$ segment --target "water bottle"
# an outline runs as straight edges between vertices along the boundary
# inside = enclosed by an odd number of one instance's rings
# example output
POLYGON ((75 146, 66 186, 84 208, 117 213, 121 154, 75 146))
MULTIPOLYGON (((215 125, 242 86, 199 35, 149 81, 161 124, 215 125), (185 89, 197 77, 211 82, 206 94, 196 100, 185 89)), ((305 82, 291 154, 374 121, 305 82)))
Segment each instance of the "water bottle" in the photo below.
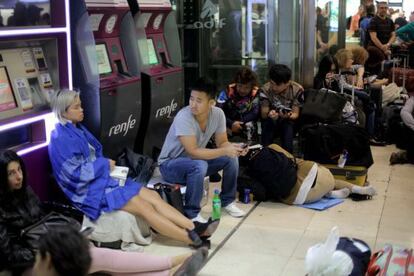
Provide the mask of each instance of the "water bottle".
POLYGON ((212 220, 219 220, 221 216, 221 201, 219 195, 219 191, 220 190, 216 189, 214 190, 214 194, 212 202, 212 214, 211 216, 212 220))
POLYGON ((346 150, 344 150, 342 154, 340 156, 338 160, 338 165, 336 165, 340 168, 344 168, 345 165, 348 158, 348 151, 346 150))

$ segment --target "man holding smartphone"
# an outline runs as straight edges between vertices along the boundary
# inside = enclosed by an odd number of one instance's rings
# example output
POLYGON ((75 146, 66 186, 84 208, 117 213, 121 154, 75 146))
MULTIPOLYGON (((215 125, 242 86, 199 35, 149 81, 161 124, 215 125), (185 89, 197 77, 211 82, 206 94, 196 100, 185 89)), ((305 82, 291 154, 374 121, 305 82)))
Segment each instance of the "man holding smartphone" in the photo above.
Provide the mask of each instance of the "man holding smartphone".
POLYGON ((262 130, 261 139, 262 145, 266 146, 273 143, 273 140, 276 134, 281 136, 282 147, 291 153, 293 152, 294 125, 295 121, 299 118, 300 108, 304 101, 303 88, 301 85, 291 80, 291 71, 286 65, 280 64, 276 64, 270 67, 269 74, 270 81, 263 86, 260 93, 261 119, 262 130))
POLYGON ((235 201, 238 171, 239 170, 238 157, 247 153, 248 148, 243 148, 241 144, 230 143, 227 138, 226 127, 226 120, 223 110, 215 106, 216 90, 215 86, 211 81, 201 78, 192 86, 189 105, 180 110, 175 117, 167 135, 158 160, 162 176, 168 182, 186 185, 185 203, 184 210, 186 216, 194 221, 202 223, 208 222, 200 214, 200 204, 203 193, 203 183, 205 176, 209 176, 223 170, 223 176, 220 196, 223 209, 233 217, 242 217, 246 214, 236 206, 235 201), (214 134, 216 148, 211 149, 206 148, 207 143, 214 134))

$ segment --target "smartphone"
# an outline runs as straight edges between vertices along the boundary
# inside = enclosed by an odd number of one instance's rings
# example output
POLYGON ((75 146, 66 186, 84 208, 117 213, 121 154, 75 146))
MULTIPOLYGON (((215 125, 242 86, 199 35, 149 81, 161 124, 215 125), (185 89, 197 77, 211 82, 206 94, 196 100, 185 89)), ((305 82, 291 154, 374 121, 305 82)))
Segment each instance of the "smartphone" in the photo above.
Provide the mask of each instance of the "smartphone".
POLYGON ((260 149, 264 147, 260 144, 256 144, 256 145, 249 146, 249 150, 260 149))

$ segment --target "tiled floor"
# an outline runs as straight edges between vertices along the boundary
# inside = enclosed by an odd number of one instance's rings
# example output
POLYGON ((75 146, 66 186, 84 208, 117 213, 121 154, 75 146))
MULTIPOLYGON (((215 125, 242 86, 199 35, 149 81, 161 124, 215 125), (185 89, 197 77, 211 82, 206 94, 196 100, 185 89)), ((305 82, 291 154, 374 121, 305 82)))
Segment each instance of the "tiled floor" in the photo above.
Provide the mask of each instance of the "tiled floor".
MULTIPOLYGON (((377 190, 378 194, 373 200, 358 202, 348 199, 343 203, 323 212, 314 211, 278 203, 261 203, 257 206, 240 204, 245 210, 252 210, 244 220, 235 219, 224 214, 219 228, 212 238, 212 247, 210 251, 210 259, 201 272, 201 276, 220 275, 253 275, 257 276, 266 275, 305 275, 304 260, 308 247, 316 243, 324 241, 328 233, 333 226, 338 226, 341 235, 359 238, 367 242, 374 250, 380 248, 386 243, 394 243, 414 248, 414 180, 414 165, 406 165, 388 166, 388 160, 391 152, 395 150, 394 146, 383 147, 372 147, 375 163, 369 170, 369 181, 377 190)), ((165 255, 172 255, 190 250, 185 247, 172 246, 164 241, 158 241, 145 249, 145 251, 165 255)), ((204 208, 206 217, 212 207, 208 205, 204 208)))

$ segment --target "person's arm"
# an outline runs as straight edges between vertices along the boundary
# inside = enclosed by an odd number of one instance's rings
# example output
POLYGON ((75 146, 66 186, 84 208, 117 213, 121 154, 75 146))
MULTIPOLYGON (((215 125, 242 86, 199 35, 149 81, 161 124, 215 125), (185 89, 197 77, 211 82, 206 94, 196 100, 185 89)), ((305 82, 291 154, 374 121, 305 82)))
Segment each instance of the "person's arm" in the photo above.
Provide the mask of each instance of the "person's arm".
POLYGON ((396 34, 394 30, 391 34, 391 36, 387 44, 387 47, 390 48, 392 44, 396 41, 396 34))
POLYGON ((400 114, 403 122, 404 122, 404 124, 412 130, 414 131, 414 119, 413 115, 414 109, 414 98, 413 96, 409 98, 402 109, 400 114))
POLYGON ((355 86, 359 88, 359 89, 363 89, 364 87, 364 82, 363 78, 365 71, 364 66, 360 65, 359 65, 355 67, 357 75, 357 77, 355 86))
POLYGON ((246 113, 243 116, 243 123, 251 122, 252 121, 256 121, 258 117, 260 107, 258 94, 253 100, 251 104, 252 106, 250 110, 246 113))
MULTIPOLYGON (((226 142, 216 140, 217 148, 211 149, 201 148, 197 145, 196 136, 179 136, 180 141, 188 155, 193 159, 204 160, 208 160, 215 159, 222 156, 229 156, 233 157, 236 156, 234 151, 227 145, 232 145, 228 141, 226 142)), ((216 139, 222 135, 215 135, 216 139)), ((225 136, 227 141, 226 133, 221 134, 225 136)))
POLYGON ((369 32, 370 38, 372 42, 373 42, 375 46, 382 50, 384 52, 386 52, 388 49, 387 45, 382 44, 379 40, 377 36, 377 32, 369 32))
POLYGON ((413 23, 409 23, 404 26, 399 28, 396 32, 396 36, 405 42, 410 42, 409 35, 409 33, 414 32, 414 25, 413 23))

